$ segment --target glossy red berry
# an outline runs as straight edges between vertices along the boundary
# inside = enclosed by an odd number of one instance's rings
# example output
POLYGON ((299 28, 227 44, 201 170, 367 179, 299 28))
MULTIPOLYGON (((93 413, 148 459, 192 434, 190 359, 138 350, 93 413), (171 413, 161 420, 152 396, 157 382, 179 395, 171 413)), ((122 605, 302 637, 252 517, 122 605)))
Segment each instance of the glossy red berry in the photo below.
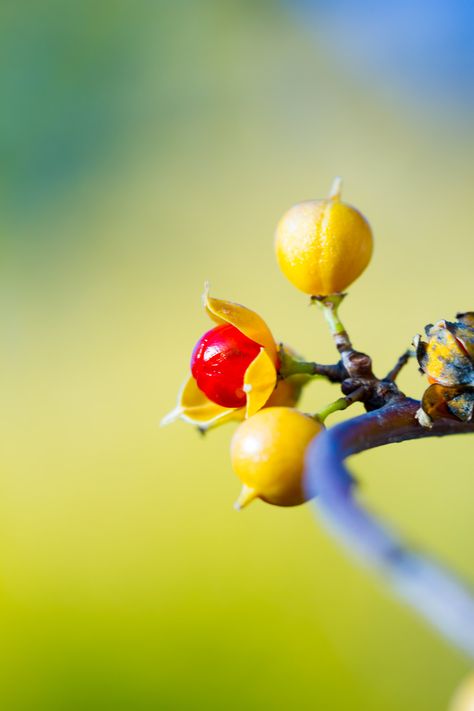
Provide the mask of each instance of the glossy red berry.
POLYGON ((191 359, 191 370, 199 388, 210 400, 224 407, 237 408, 245 406, 246 402, 246 395, 243 389, 245 373, 248 367, 257 356, 261 349, 260 345, 246 336, 235 327, 227 323, 218 326, 205 333, 195 346, 191 359))

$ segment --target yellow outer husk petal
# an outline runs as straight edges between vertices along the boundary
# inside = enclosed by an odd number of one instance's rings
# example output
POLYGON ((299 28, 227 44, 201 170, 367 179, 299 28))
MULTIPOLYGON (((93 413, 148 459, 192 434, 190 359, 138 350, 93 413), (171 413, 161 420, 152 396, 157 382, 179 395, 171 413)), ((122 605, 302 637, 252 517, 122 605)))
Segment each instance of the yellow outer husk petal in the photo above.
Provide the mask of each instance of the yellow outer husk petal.
POLYGON ((198 387, 194 378, 190 376, 183 386, 178 397, 178 403, 176 408, 162 419, 161 425, 166 425, 178 419, 181 419, 197 426, 201 429, 207 429, 218 423, 220 424, 231 419, 243 420, 245 412, 244 408, 225 408, 211 401, 207 397, 198 387))
POLYGON ((203 298, 205 307, 212 320, 218 324, 228 323, 234 326, 246 336, 266 349, 272 360, 276 363, 277 353, 277 348, 274 339, 270 330, 263 319, 255 312, 237 303, 210 297, 206 286, 206 288, 203 298))
POLYGON ((244 389, 247 395, 246 412, 246 417, 250 417, 263 407, 275 390, 277 379, 277 373, 274 364, 266 351, 263 347, 258 355, 247 368, 244 378, 244 389))

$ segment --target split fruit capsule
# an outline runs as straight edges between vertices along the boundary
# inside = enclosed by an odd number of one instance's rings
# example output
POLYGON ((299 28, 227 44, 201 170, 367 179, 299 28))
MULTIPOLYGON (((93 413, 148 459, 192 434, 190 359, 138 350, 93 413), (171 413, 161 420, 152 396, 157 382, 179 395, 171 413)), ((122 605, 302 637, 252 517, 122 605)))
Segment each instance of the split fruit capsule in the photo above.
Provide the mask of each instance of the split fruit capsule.
POLYGON ((215 326, 201 337, 195 346, 191 357, 190 374, 180 391, 176 408, 163 419, 162 424, 167 424, 180 418, 204 430, 231 419, 242 419, 255 413, 267 402, 274 392, 277 385, 278 365, 278 347, 265 321, 255 312, 239 304, 211 297, 207 285, 203 296, 204 308, 215 326))
POLYGON ((294 406, 306 381, 305 377, 295 376, 282 380, 278 378, 279 360, 279 349, 267 324, 257 313, 239 304, 211 297, 206 287, 204 295, 204 307, 214 326, 201 337, 195 346, 191 357, 190 374, 179 392, 177 406, 162 421, 162 425, 181 419, 193 424, 203 431, 229 420, 241 420, 254 414, 263 407, 274 405, 294 406))

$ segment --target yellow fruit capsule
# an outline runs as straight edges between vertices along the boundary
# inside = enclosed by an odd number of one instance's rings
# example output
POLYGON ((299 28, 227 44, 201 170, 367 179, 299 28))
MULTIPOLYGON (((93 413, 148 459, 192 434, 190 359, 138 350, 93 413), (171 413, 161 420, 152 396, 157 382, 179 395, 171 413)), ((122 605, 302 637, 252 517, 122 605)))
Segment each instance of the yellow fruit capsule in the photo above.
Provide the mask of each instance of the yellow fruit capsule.
POLYGON ((269 503, 281 506, 292 506, 300 504, 307 500, 302 485, 305 451, 310 441, 323 430, 323 425, 312 417, 292 408, 282 407, 270 407, 262 410, 241 424, 234 434, 231 445, 231 457, 233 469, 244 485, 235 507, 239 510, 255 498, 260 498, 269 503))
POLYGON ((305 293, 315 296, 325 296, 343 291, 356 279, 360 276, 370 261, 373 249, 372 231, 365 217, 355 208, 341 201, 340 196, 340 179, 335 179, 330 195, 327 199, 305 201, 290 208, 279 221, 276 231, 275 245, 277 258, 281 270, 291 283, 305 293))

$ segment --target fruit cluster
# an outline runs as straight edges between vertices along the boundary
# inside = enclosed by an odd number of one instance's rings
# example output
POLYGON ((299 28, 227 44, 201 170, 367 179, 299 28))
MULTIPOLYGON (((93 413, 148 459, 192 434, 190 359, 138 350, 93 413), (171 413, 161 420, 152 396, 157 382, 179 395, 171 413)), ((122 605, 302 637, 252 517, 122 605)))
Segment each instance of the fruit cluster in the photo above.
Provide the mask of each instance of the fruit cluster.
MULTIPOLYGON (((340 180, 336 179, 328 199, 305 201, 294 206, 283 215, 276 228, 275 247, 279 268, 292 284, 321 306, 341 357, 337 364, 327 365, 304 361, 289 346, 277 344, 266 322, 255 312, 236 303, 211 297, 207 286, 204 295, 204 307, 214 326, 201 337, 192 352, 189 375, 180 392, 176 408, 162 420, 165 424, 181 418, 203 431, 230 420, 241 422, 232 439, 231 450, 232 467, 244 486, 235 506, 240 509, 256 497, 278 506, 294 506, 307 500, 303 479, 305 454, 310 441, 324 430, 325 419, 334 411, 344 409, 356 401, 362 401, 369 411, 404 397, 395 384, 395 378, 412 353, 405 353, 391 372, 382 381, 374 376, 370 356, 354 350, 337 312, 345 289, 360 276, 370 261, 373 248, 372 232, 368 222, 358 210, 341 200, 340 180), (302 389, 316 374, 340 383, 344 396, 316 414, 307 414, 295 409, 302 389)), ((422 371, 428 375, 431 384, 424 397, 417 415, 421 426, 430 426, 434 418, 448 416, 472 420, 474 403, 472 388, 474 384, 474 314, 461 314, 456 323, 441 322, 427 331, 428 344, 416 339, 416 354, 422 371)))

